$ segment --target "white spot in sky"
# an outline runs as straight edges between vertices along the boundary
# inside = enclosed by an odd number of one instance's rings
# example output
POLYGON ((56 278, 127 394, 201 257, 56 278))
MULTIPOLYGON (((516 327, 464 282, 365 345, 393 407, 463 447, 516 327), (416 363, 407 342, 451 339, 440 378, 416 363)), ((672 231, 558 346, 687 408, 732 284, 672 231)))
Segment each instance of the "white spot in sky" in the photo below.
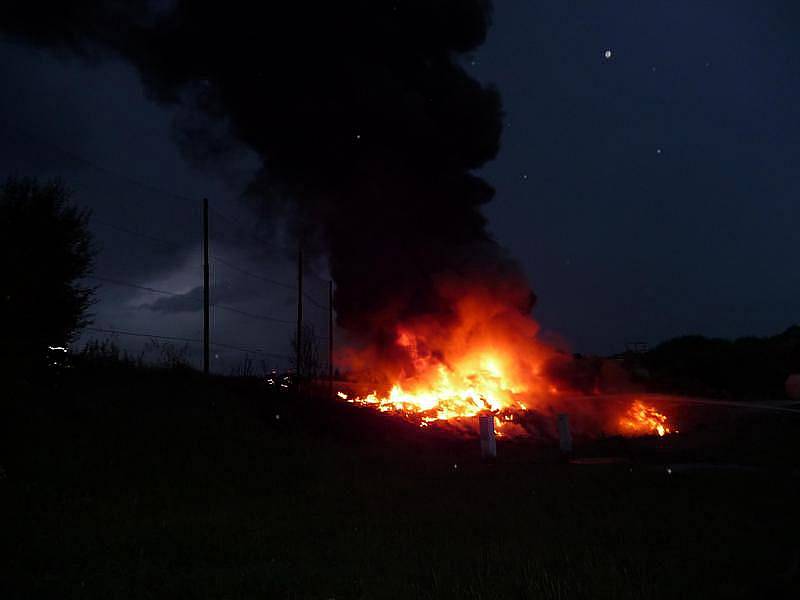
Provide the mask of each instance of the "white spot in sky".
POLYGON ((613 55, 612 50, 610 49, 606 49, 604 53, 604 57, 607 59, 611 59, 613 55))

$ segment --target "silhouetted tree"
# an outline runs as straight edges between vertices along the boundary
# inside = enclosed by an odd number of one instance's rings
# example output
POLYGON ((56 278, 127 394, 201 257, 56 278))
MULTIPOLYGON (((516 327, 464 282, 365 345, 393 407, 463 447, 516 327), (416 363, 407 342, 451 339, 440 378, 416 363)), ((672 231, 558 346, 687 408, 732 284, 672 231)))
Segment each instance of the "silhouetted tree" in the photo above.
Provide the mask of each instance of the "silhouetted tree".
POLYGON ((91 303, 94 289, 80 284, 79 280, 91 272, 95 252, 88 228, 89 212, 71 203, 71 192, 58 180, 42 183, 32 178, 9 178, 0 188, 0 348, 0 367, 22 374, 45 364, 51 346, 66 346, 73 340, 80 328, 89 323, 87 310, 91 303))
POLYGON ((644 364, 652 374, 651 383, 662 389, 691 394, 756 400, 766 398, 782 398, 785 394, 784 384, 788 375, 800 372, 800 326, 794 325, 776 336, 762 337, 746 337, 730 340, 697 336, 686 336, 666 341, 644 355, 644 364))

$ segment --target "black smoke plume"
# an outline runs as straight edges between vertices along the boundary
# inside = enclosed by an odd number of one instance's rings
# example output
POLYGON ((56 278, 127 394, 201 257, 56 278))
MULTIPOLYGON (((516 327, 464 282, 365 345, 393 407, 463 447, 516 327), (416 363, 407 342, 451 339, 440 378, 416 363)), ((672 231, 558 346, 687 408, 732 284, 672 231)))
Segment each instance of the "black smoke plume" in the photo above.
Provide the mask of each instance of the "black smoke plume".
MULTIPOLYGON (((472 79, 459 64, 460 56, 477 48, 485 39, 491 16, 490 0, 228 0, 222 3, 199 0, 75 0, 55 3, 36 0, 4 2, 0 30, 13 39, 96 61, 111 54, 133 63, 154 100, 182 108, 203 118, 186 119, 179 136, 188 155, 210 164, 236 140, 255 150, 263 164, 247 192, 270 208, 289 215, 292 230, 306 246, 326 252, 337 288, 335 301, 340 325, 362 340, 380 341, 394 322, 421 314, 448 319, 450 310, 438 295, 436 282, 444 276, 489 284, 499 277, 525 284, 518 268, 488 235, 481 207, 492 199, 494 190, 473 172, 497 155, 502 125, 502 107, 497 91, 472 79), (231 138, 220 139, 220 126, 231 138)), ((530 295, 517 309, 530 311, 534 295, 530 295)))

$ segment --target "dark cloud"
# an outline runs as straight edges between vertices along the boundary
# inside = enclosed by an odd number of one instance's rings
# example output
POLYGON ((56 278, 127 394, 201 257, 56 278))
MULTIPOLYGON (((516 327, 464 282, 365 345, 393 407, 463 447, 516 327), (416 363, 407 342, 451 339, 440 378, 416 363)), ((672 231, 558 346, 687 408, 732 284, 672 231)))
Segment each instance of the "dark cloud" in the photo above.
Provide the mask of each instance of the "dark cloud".
MULTIPOLYGON (((410 0, 254 2, 239 0, 229 2, 185 1, 166 3, 84 0, 76 3, 12 2, 0 27, 18 39, 92 59, 111 53, 135 65, 153 99, 179 108, 177 139, 189 156, 207 166, 222 164, 233 149, 231 137, 256 151, 261 160, 260 174, 248 187, 248 197, 289 218, 290 228, 308 250, 326 253, 337 285, 338 322, 355 334, 374 334, 376 313, 385 324, 416 314, 447 314, 449 309, 438 295, 435 281, 443 276, 490 280, 499 271, 523 280, 515 264, 503 254, 487 232, 481 207, 492 199, 493 189, 472 172, 498 153, 502 112, 498 92, 470 77, 458 63, 459 54, 475 50, 484 40, 490 20, 489 0, 410 0)), ((190 297, 164 302, 159 307, 188 306, 190 297)))
POLYGON ((147 308, 156 312, 169 313, 196 312, 202 310, 203 294, 203 286, 198 286, 188 292, 178 295, 162 297, 152 302, 141 305, 141 308, 147 308))
MULTIPOLYGON (((166 314, 173 313, 196 312, 202 310, 203 294, 203 286, 197 286, 184 293, 162 296, 152 301, 140 304, 138 308, 142 308, 166 314)), ((219 277, 213 286, 211 300, 213 304, 236 304, 253 300, 258 298, 263 289, 259 289, 259 285, 251 281, 240 281, 219 277)))

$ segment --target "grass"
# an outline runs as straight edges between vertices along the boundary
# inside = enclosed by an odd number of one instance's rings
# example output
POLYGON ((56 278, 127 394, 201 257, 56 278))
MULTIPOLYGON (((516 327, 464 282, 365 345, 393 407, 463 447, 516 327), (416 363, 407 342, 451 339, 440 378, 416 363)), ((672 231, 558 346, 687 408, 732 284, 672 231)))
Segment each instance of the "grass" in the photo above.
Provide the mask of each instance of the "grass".
POLYGON ((669 475, 654 461, 592 466, 561 465, 547 447, 499 445, 499 461, 489 465, 478 460, 475 443, 446 439, 364 410, 268 393, 254 382, 222 379, 206 381, 194 374, 127 369, 108 377, 75 375, 57 391, 32 387, 12 391, 0 461, 7 475, 0 482, 0 550, 6 558, 0 574, 0 597, 7 598, 460 598, 715 598, 790 597, 800 591, 800 557, 797 477, 791 476, 797 448, 785 448, 788 462, 777 469, 746 471, 700 471, 669 475))

